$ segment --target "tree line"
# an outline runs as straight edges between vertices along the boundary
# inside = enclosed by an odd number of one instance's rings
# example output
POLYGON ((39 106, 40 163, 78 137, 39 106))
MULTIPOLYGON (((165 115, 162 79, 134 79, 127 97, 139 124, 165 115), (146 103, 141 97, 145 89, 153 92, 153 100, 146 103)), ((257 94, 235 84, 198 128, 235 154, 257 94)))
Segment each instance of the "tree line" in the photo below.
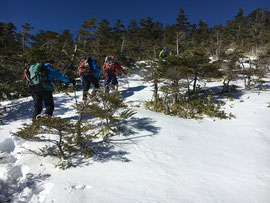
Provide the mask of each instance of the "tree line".
MULTIPOLYGON (((94 56, 100 67, 103 63, 106 55, 115 55, 118 61, 127 67, 131 67, 135 61, 139 60, 156 59, 161 49, 165 46, 172 51, 174 56, 178 56, 202 50, 203 54, 227 61, 232 60, 244 53, 248 53, 254 56, 263 56, 263 63, 269 63, 268 59, 270 47, 270 12, 267 8, 263 9, 259 8, 244 16, 244 11, 240 8, 233 19, 227 20, 226 25, 216 25, 210 28, 207 23, 201 20, 196 24, 190 23, 182 7, 178 13, 175 24, 171 25, 164 25, 150 17, 138 20, 131 20, 128 26, 122 25, 121 20, 117 20, 116 24, 111 26, 109 21, 105 19, 101 20, 94 18, 87 19, 81 26, 81 28, 76 35, 72 35, 68 29, 60 33, 48 30, 39 30, 35 35, 31 32, 35 29, 29 23, 25 23, 19 30, 12 22, 0 22, 0 99, 9 99, 16 98, 27 95, 22 80, 22 71, 24 67, 34 62, 43 62, 48 61, 54 64, 57 69, 70 77, 76 77, 77 67, 81 58, 89 55, 94 56), (228 55, 227 50, 233 50, 233 54, 228 55)), ((233 66, 221 64, 219 66, 226 66, 228 75, 233 72, 229 71, 233 66)))

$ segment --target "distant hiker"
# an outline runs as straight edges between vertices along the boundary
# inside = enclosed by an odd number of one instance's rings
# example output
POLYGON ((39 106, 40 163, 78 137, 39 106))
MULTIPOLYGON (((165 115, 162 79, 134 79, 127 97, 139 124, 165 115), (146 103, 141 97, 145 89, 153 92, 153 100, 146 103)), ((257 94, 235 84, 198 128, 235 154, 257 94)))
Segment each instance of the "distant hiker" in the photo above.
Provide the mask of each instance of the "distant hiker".
POLYGON ((107 56, 105 59, 105 60, 104 64, 102 68, 103 70, 103 74, 105 78, 105 91, 108 92, 109 92, 110 89, 109 84, 112 84, 116 90, 117 92, 118 90, 118 82, 116 74, 116 71, 118 71, 124 74, 126 74, 126 71, 114 60, 114 56, 107 56))
POLYGON ((82 82, 83 86, 83 101, 86 101, 88 92, 90 88, 90 85, 93 84, 94 86, 94 88, 92 92, 91 93, 90 97, 94 97, 96 94, 96 92, 99 87, 99 78, 100 80, 99 70, 96 62, 93 57, 87 57, 89 58, 84 58, 82 59, 78 68, 78 73, 81 77, 82 82))
POLYGON ((50 117, 53 115, 54 107, 53 92, 53 88, 54 84, 53 79, 57 79, 63 82, 67 83, 71 83, 75 86, 75 80, 67 77, 63 74, 54 69, 53 65, 49 63, 37 63, 27 67, 24 71, 24 78, 27 79, 29 89, 34 101, 34 105, 33 120, 40 116, 41 113, 43 108, 43 102, 44 102, 46 110, 44 115, 50 117))
POLYGON ((165 46, 159 54, 159 57, 162 58, 168 57, 168 56, 172 54, 171 50, 170 52, 169 49, 166 47, 165 46))

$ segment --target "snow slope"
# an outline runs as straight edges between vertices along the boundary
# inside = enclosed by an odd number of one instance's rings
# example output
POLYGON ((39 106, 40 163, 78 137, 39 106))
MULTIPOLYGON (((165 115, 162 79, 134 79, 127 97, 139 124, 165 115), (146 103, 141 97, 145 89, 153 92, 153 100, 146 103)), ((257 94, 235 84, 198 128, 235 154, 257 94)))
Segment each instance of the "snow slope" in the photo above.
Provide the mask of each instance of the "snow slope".
MULTIPOLYGON (((53 167, 57 161, 49 157, 44 158, 31 154, 22 154, 17 152, 25 152, 25 148, 37 148, 39 144, 27 142, 15 137, 11 137, 10 133, 15 131, 25 122, 31 122, 32 109, 33 103, 31 98, 20 99, 12 102, 20 105, 10 111, 3 119, 4 123, 0 127, 0 150, 5 158, 0 160, 0 201, 11 200, 11 202, 55 202, 76 203, 80 202, 117 203, 133 202, 138 203, 210 202, 239 203, 255 202, 264 203, 270 202, 270 110, 268 106, 270 101, 270 92, 254 90, 244 91, 235 99, 226 104, 226 112, 235 114, 236 119, 228 120, 215 120, 206 118, 202 120, 189 120, 165 115, 145 110, 142 104, 139 108, 134 106, 152 98, 151 84, 143 83, 139 76, 133 74, 129 79, 129 88, 124 79, 120 80, 122 95, 126 97, 128 104, 138 112, 127 121, 129 135, 125 137, 121 136, 114 136, 106 143, 99 141, 94 143, 93 148, 97 153, 91 158, 84 160, 78 160, 76 167, 63 170, 53 167)), ((56 94, 55 99, 55 115, 73 119, 75 112, 72 107, 74 99, 62 94, 56 94)), ((214 87, 222 84, 212 83, 206 84, 214 87)), ((80 101, 82 92, 77 92, 80 101)))

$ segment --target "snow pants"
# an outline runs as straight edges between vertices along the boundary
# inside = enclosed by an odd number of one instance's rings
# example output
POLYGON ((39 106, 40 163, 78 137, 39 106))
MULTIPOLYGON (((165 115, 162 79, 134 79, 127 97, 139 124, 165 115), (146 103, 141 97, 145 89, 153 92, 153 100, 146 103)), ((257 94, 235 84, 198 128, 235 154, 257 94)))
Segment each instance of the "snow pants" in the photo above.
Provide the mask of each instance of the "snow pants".
POLYGON ((116 75, 111 73, 109 73, 109 74, 105 76, 105 86, 109 84, 118 85, 118 81, 116 75))
POLYGON ((105 91, 106 91, 108 92, 110 88, 109 89, 109 84, 111 84, 115 86, 116 90, 118 90, 118 82, 117 78, 115 74, 109 73, 109 74, 105 76, 105 85, 104 83, 105 87, 105 91))
POLYGON ((91 74, 91 75, 84 76, 82 77, 83 89, 83 99, 86 99, 87 98, 87 94, 90 88, 91 83, 92 84, 94 85, 94 89, 93 91, 96 91, 94 90, 100 88, 99 87, 99 82, 96 76, 95 76, 91 74))
POLYGON ((54 115, 53 114, 54 108, 54 102, 53 98, 52 93, 51 91, 47 91, 43 90, 44 91, 32 92, 31 93, 31 94, 33 98, 34 102, 34 106, 33 119, 36 119, 37 115, 41 114, 43 107, 43 102, 44 104, 46 109, 44 113, 50 116, 54 115))

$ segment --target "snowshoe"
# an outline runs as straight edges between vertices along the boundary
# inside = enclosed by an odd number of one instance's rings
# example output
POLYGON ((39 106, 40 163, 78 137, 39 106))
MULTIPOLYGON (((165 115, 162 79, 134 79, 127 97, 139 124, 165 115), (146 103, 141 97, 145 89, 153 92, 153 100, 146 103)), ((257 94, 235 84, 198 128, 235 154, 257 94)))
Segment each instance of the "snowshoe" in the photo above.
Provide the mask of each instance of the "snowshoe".
POLYGON ((36 119, 43 118, 51 118, 53 116, 46 114, 40 114, 36 116, 36 119))

